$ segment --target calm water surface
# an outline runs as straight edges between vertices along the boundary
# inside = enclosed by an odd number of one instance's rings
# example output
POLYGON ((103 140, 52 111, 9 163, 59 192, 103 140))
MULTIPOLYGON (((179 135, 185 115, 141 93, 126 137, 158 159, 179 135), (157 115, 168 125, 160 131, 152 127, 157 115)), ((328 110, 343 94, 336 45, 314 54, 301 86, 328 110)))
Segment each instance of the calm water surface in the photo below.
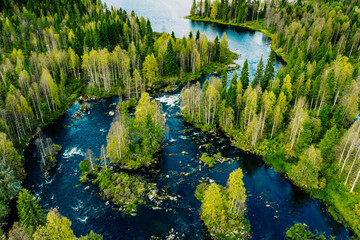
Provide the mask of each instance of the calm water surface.
MULTIPOLYGON (((284 239, 286 230, 297 222, 307 223, 312 231, 318 231, 335 236, 339 239, 349 239, 348 230, 331 218, 321 202, 308 196, 274 170, 265 166, 260 158, 243 152, 232 146, 226 137, 206 134, 185 123, 175 115, 180 111, 180 92, 152 96, 162 103, 169 129, 165 143, 173 141, 174 145, 165 147, 161 153, 158 173, 144 174, 148 180, 157 184, 159 188, 167 188, 170 194, 179 197, 177 201, 166 200, 161 206, 162 210, 153 210, 151 203, 140 207, 137 216, 132 217, 119 212, 115 206, 107 204, 99 195, 98 189, 90 184, 84 185, 79 182, 80 176, 79 164, 88 148, 92 149, 96 156, 100 155, 100 146, 106 143, 106 136, 113 118, 107 114, 116 108, 109 105, 117 102, 118 98, 111 98, 92 104, 91 114, 74 121, 71 117, 80 107, 79 102, 71 106, 66 114, 44 130, 45 134, 62 147, 58 160, 58 165, 49 180, 43 179, 39 166, 39 156, 33 143, 30 143, 24 154, 27 161, 28 176, 24 184, 42 199, 41 204, 47 209, 57 207, 61 213, 72 221, 72 226, 77 236, 88 234, 91 229, 104 236, 104 239, 150 239, 152 235, 164 238, 173 233, 184 239, 205 239, 209 237, 199 218, 200 203, 194 198, 194 191, 200 180, 207 178, 214 179, 217 183, 225 186, 229 173, 240 167, 243 169, 245 186, 248 194, 247 204, 248 208, 247 214, 250 221, 253 239, 284 239), (224 157, 235 158, 234 162, 217 165, 211 169, 202 166, 200 171, 198 157, 206 150, 201 146, 210 142, 214 147, 207 151, 211 154, 221 152, 224 157), (190 172, 190 176, 179 175, 190 172), (182 155, 182 150, 189 154, 182 155), (89 189, 84 190, 88 185, 89 189)), ((220 27, 212 24, 196 23, 181 18, 189 12, 192 0, 179 1, 171 0, 166 1, 144 0, 122 1, 106 0, 107 5, 122 7, 128 11, 134 10, 140 15, 150 18, 154 31, 174 32, 178 38, 192 30, 205 32, 210 39, 214 38, 217 32, 221 33, 226 31, 231 49, 241 54, 238 62, 241 66, 246 57, 249 61, 251 75, 255 72, 257 62, 262 54, 266 59, 270 52, 269 41, 262 33, 237 30, 229 27, 220 27)))

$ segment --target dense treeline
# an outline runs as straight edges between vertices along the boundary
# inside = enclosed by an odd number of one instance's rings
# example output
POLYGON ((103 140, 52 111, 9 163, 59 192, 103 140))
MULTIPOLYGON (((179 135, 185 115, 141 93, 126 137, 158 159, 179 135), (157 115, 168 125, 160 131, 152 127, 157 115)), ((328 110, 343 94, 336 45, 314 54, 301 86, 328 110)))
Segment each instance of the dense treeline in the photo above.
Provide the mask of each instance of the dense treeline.
MULTIPOLYGON (((359 1, 321 1, 313 0, 304 2, 267 1, 265 12, 265 20, 260 20, 258 24, 264 23, 263 29, 272 32, 273 41, 272 46, 276 53, 284 57, 287 63, 286 67, 274 75, 271 65, 272 59, 268 60, 265 68, 262 60, 260 61, 252 83, 248 84, 247 66, 244 64, 240 78, 234 73, 229 89, 225 89, 220 79, 212 79, 201 89, 199 85, 189 86, 182 91, 182 102, 183 112, 186 119, 206 129, 214 128, 216 124, 233 137, 238 147, 263 155, 266 162, 285 172, 298 185, 315 195, 323 199, 331 206, 329 210, 337 217, 343 218, 359 235, 359 219, 360 213, 357 207, 360 201, 358 194, 360 190, 359 121, 354 121, 359 112, 360 79, 359 74, 360 40, 360 17, 358 9, 359 1)), ((222 22, 233 23, 233 19, 222 18, 222 22)), ((205 16, 195 10, 195 16, 205 16)))
POLYGON ((75 239, 84 240, 103 240, 102 236, 94 233, 91 231, 89 235, 76 238, 76 237, 71 228, 71 221, 65 217, 60 215, 57 209, 52 209, 46 214, 39 204, 39 201, 27 189, 22 189, 19 193, 17 204, 19 218, 19 222, 15 222, 12 228, 9 232, 8 237, 9 240, 14 239, 20 239, 25 240, 32 239, 36 240, 51 239, 68 239, 77 240, 75 239))
POLYGON ((265 16, 265 9, 267 9, 267 1, 255 0, 251 1, 239 0, 213 0, 215 1, 207 0, 203 0, 197 1, 193 0, 193 4, 190 13, 191 16, 196 16, 227 21, 235 23, 241 23, 247 21, 257 20, 265 16))
POLYGON ((220 40, 217 36, 214 42, 209 41, 205 35, 198 32, 177 40, 174 35, 153 33, 150 21, 138 16, 133 12, 129 14, 125 11, 113 8, 109 9, 98 0, 66 1, 48 1, 4 0, 0 7, 0 150, 1 158, 0 171, 5 181, 1 182, 0 189, 4 194, 0 195, 0 227, 6 224, 6 220, 9 210, 8 205, 20 189, 21 180, 25 177, 22 158, 16 149, 23 147, 30 135, 34 134, 38 126, 43 126, 60 115, 80 94, 104 96, 120 94, 130 97, 140 97, 141 93, 150 88, 159 88, 164 85, 177 83, 181 78, 188 77, 214 62, 229 62, 229 53, 226 35, 220 40))

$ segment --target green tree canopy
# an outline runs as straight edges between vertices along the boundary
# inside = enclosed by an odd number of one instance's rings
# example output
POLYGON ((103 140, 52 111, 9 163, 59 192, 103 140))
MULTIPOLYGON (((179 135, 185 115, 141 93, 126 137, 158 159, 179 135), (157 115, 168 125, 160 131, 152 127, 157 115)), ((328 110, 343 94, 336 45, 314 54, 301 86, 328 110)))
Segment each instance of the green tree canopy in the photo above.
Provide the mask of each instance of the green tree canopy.
POLYGON ((17 206, 19 218, 21 223, 26 227, 32 226, 36 229, 39 225, 43 225, 45 223, 46 219, 44 211, 39 204, 39 200, 36 199, 28 190, 24 189, 23 188, 19 195, 17 203, 17 206))

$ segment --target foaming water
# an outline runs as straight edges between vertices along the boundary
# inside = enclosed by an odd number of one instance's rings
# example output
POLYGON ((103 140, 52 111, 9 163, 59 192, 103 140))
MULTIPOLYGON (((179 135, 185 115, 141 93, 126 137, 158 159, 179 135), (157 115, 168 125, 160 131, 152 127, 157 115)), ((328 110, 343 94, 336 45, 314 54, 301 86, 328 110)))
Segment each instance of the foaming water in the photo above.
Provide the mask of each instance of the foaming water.
MULTIPOLYGON (((85 155, 82 150, 77 148, 78 147, 74 147, 70 149, 66 149, 64 153, 63 154, 63 158, 70 158, 74 156, 74 155, 78 155, 83 156, 85 155)), ((101 129, 100 130, 101 132, 101 129)))
MULTIPOLYGON (((88 234, 92 230, 103 235, 105 239, 150 239, 152 235, 163 239, 170 236, 178 236, 183 239, 208 239, 209 235, 199 216, 200 202, 195 199, 194 194, 197 185, 202 181, 213 180, 217 183, 225 186, 230 173, 239 167, 243 169, 245 186, 247 190, 247 216, 251 222, 252 239, 283 239, 287 229, 297 222, 303 222, 310 226, 311 231, 317 230, 341 239, 349 239, 348 230, 331 218, 322 202, 308 196, 273 169, 266 167, 260 158, 242 151, 232 146, 230 141, 224 136, 215 136, 206 134, 186 123, 176 115, 180 112, 180 91, 168 94, 159 94, 151 96, 162 104, 168 129, 166 141, 160 155, 159 173, 143 173, 144 177, 157 185, 159 189, 166 189, 171 196, 176 196, 176 200, 164 200, 159 206, 149 202, 139 207, 137 216, 132 217, 118 211, 118 207, 101 198, 98 188, 90 184, 81 185, 79 164, 84 158, 84 154, 89 147, 99 158, 101 145, 106 145, 106 137, 114 116, 109 116, 109 111, 116 111, 112 104, 119 102, 116 97, 92 103, 91 115, 85 115, 83 119, 74 120, 70 117, 79 109, 80 104, 76 103, 70 107, 66 114, 44 130, 45 134, 62 147, 58 160, 57 167, 53 170, 49 179, 44 178, 40 169, 40 159, 33 141, 25 150, 27 177, 24 186, 40 197, 42 206, 48 209, 57 207, 61 214, 72 220, 72 227, 77 236, 88 234), (211 169, 201 164, 198 159, 205 152, 212 154, 219 152, 225 157, 234 159, 236 161, 216 165, 211 169), (205 150, 204 144, 210 144, 214 147, 205 150)), ((128 11, 135 10, 138 14, 150 18, 155 31, 173 31, 179 37, 191 30, 205 32, 210 39, 214 38, 217 32, 221 33, 226 31, 231 49, 242 54, 237 62, 240 66, 248 57, 250 76, 255 72, 257 63, 262 55, 266 58, 270 55, 269 41, 262 33, 242 30, 210 24, 192 22, 181 18, 189 12, 192 1, 162 0, 136 0, 130 1, 120 0, 106 0, 107 5, 121 6, 128 11)), ((201 79, 202 83, 211 76, 209 75, 201 79)))
POLYGON ((200 181, 208 181, 212 179, 217 183, 225 186, 230 173, 239 167, 243 169, 245 186, 247 190, 247 214, 250 221, 253 239, 276 239, 283 238, 287 229, 296 222, 303 222, 310 226, 313 231, 318 230, 342 239, 348 239, 348 230, 331 218, 322 202, 308 196, 274 170, 265 166, 261 159, 251 154, 247 154, 232 146, 230 141, 224 136, 217 136, 206 134, 186 123, 176 115, 180 112, 179 92, 169 94, 159 94, 152 97, 160 101, 167 116, 166 121, 168 131, 164 149, 160 154, 159 173, 143 173, 145 178, 157 185, 159 189, 165 188, 171 196, 176 196, 176 200, 165 200, 159 205, 149 202, 139 207, 137 216, 128 216, 118 211, 118 207, 101 198, 98 188, 90 184, 82 185, 80 181, 79 163, 84 159, 83 152, 90 147, 96 156, 100 155, 100 145, 106 145, 106 136, 113 118, 106 113, 115 109, 111 104, 117 102, 117 98, 108 99, 92 105, 91 115, 86 115, 83 119, 74 121, 71 116, 79 108, 78 104, 73 105, 66 114, 44 130, 44 133, 62 147, 63 151, 59 154, 57 168, 53 170, 50 179, 45 179, 41 173, 35 145, 31 142, 25 152, 28 175, 24 185, 41 198, 41 204, 47 209, 57 207, 61 213, 72 221, 72 226, 77 236, 88 234, 91 229, 98 233, 103 234, 105 239, 148 239, 152 236, 158 236, 162 238, 174 235, 186 239, 205 239, 209 237, 204 226, 199 218, 200 204, 194 197, 195 190, 200 181), (198 159, 205 152, 212 154, 219 152, 225 157, 234 159, 236 161, 216 165, 211 170, 200 163, 198 159), (77 128, 78 134, 73 134, 70 128, 77 128), (214 146, 209 149, 205 149, 205 144, 214 146))

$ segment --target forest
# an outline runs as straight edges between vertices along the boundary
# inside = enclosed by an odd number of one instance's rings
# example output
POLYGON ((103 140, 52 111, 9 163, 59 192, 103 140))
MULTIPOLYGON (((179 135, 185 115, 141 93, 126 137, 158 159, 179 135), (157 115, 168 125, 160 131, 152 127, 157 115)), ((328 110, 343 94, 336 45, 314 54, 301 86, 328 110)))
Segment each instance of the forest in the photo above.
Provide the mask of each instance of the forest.
MULTIPOLYGON (((115 167, 131 171, 138 169, 148 169, 156 163, 156 154, 162 149, 166 127, 161 105, 150 98, 148 92, 164 91, 165 87, 186 85, 181 92, 181 107, 184 120, 205 131, 221 130, 230 137, 234 145, 246 151, 262 156, 266 164, 283 173, 310 195, 323 200, 334 218, 345 223, 356 236, 360 236, 360 148, 360 122, 356 120, 359 114, 360 76, 360 0, 335 1, 331 0, 289 1, 283 0, 255 1, 233 0, 194 0, 188 18, 201 21, 249 27, 263 32, 272 39, 272 51, 268 59, 261 58, 254 75, 250 76, 248 60, 243 65, 239 76, 235 70, 229 82, 226 74, 227 66, 238 56, 230 51, 226 33, 209 41, 205 33, 195 32, 179 39, 173 34, 153 32, 150 20, 131 12, 113 7, 109 8, 99 0, 63 1, 4 0, 0 7, 0 125, 0 234, 9 239, 76 239, 69 219, 61 215, 57 209, 44 210, 40 205, 40 200, 21 186, 25 176, 23 150, 33 135, 41 155, 39 161, 46 177, 50 173, 46 170, 56 167, 56 156, 61 147, 41 133, 41 129, 62 115, 79 98, 119 96, 129 101, 120 101, 107 138, 107 146, 102 145, 99 159, 89 149, 80 165, 82 183, 90 181, 99 187, 104 198, 122 207, 125 213, 135 214, 137 205, 144 203, 145 196, 152 198, 156 190, 150 182, 131 174, 116 172, 115 167), (194 82, 204 74, 215 72, 222 73, 205 81, 204 85, 194 82), (276 73, 275 64, 279 56, 287 65, 276 73)), ((213 237, 221 240, 227 233, 249 235, 249 224, 246 218, 246 196, 241 169, 230 174, 227 188, 214 183, 199 185, 195 195, 201 203, 200 217, 213 237)), ((288 231, 288 238, 300 230, 309 234, 303 225, 296 225, 288 231)), ((200 160, 210 167, 214 166, 214 157, 203 155, 200 160)), ((103 239, 93 231, 78 239, 103 239)))
MULTIPOLYGON (((122 9, 108 8, 99 1, 22 1, 4 0, 0 7, 0 78, 0 109, 1 114, 0 123, 1 155, 3 160, 0 164, 1 179, 0 188, 0 226, 9 228, 7 220, 10 211, 9 204, 15 201, 21 189, 21 181, 25 179, 24 160, 21 152, 31 136, 36 133, 37 141, 42 158, 41 164, 46 171, 56 165, 56 153, 62 148, 43 135, 39 129, 60 116, 80 96, 93 96, 104 97, 119 95, 128 98, 140 98, 143 92, 186 81, 207 72, 223 68, 235 58, 228 49, 226 35, 220 39, 217 37, 214 42, 208 40, 205 34, 190 32, 188 37, 176 38, 174 34, 163 34, 153 32, 149 19, 137 16, 134 12, 128 13, 122 9)), ((148 164, 161 145, 161 131, 157 128, 147 134, 158 134, 159 142, 146 143, 145 132, 153 126, 158 127, 158 121, 164 122, 163 118, 150 119, 138 109, 136 122, 130 121, 128 126, 124 126, 122 122, 127 116, 125 112, 118 114, 112 126, 107 148, 103 151, 112 163, 126 163, 133 168, 148 164), (126 134, 130 129, 139 128, 136 142, 132 142, 126 134), (125 137, 130 145, 121 145, 119 150, 117 145, 125 137), (130 154, 134 149, 138 149, 139 156, 130 154), (120 129, 123 134, 118 136, 120 129)), ((27 225, 16 224, 15 228, 19 231, 27 230, 27 225)), ((39 224, 30 224, 34 229, 28 233, 28 238, 33 235, 39 224)), ((52 218, 60 217, 59 213, 50 211, 52 218)), ((143 100, 147 107, 154 106, 149 100, 143 100)), ((158 112, 158 104, 153 109, 158 112)))
POLYGON ((234 71, 229 88, 218 78, 210 79, 202 88, 197 84, 190 84, 182 90, 182 110, 186 120, 207 131, 219 127, 230 136, 239 148, 261 155, 266 163, 284 173, 296 184, 312 195, 324 200, 333 216, 345 222, 358 236, 360 211, 358 210, 360 185, 359 130, 359 121, 356 121, 359 110, 360 79, 359 70, 360 48, 360 24, 359 1, 268 1, 263 5, 256 1, 249 3, 241 0, 238 6, 234 1, 205 1, 194 2, 189 18, 202 21, 217 21, 224 24, 239 25, 245 21, 253 21, 252 25, 257 27, 272 38, 272 52, 268 60, 261 59, 253 76, 249 76, 247 61, 242 67, 240 77, 234 71), (287 65, 275 75, 274 64, 276 54, 285 60, 287 65), (259 20, 258 15, 265 17, 259 20))

